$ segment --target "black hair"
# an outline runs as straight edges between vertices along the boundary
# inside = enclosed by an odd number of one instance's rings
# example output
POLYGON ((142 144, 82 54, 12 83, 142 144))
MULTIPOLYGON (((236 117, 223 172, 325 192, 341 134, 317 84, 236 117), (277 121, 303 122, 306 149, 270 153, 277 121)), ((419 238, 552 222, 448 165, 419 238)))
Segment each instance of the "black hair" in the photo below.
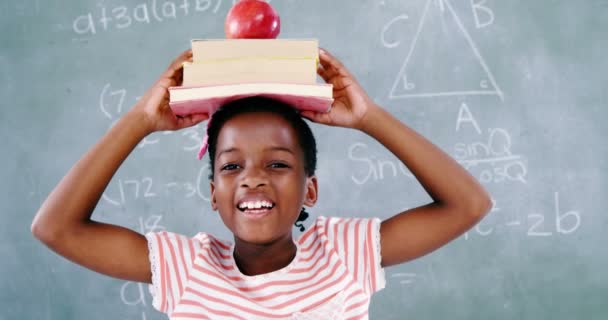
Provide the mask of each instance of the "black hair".
MULTIPOLYGON (((304 171, 309 178, 315 174, 317 159, 317 155, 316 142, 313 134, 309 126, 302 118, 297 110, 291 106, 282 102, 268 98, 256 96, 247 98, 239 99, 228 103, 219 108, 212 116, 212 120, 207 129, 210 170, 209 179, 214 180, 216 147, 219 134, 221 129, 226 122, 238 115, 250 113, 272 113, 280 116, 288 122, 295 130, 298 142, 303 153, 304 171)), ((305 231, 303 225, 297 223, 304 221, 308 218, 308 214, 303 207, 295 224, 301 231, 305 231)))

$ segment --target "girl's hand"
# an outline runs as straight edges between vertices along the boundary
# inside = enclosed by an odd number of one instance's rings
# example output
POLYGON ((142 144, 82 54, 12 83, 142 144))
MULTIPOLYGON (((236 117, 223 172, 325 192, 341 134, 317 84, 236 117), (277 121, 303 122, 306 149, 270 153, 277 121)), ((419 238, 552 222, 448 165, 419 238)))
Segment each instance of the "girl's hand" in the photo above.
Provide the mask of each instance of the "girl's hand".
POLYGON ((149 133, 157 131, 172 130, 177 130, 193 126, 209 118, 207 114, 196 114, 185 116, 176 116, 169 106, 169 93, 168 88, 174 86, 181 86, 183 78, 183 63, 186 61, 192 61, 192 50, 187 50, 177 57, 152 87, 151 86, 130 112, 141 114, 149 133))
POLYGON ((328 125, 345 127, 357 129, 362 129, 363 120, 370 110, 376 106, 353 76, 339 60, 324 49, 319 49, 320 65, 317 72, 323 79, 327 83, 333 85, 333 95, 334 101, 331 109, 329 113, 325 113, 310 111, 302 111, 301 115, 315 122, 328 125))

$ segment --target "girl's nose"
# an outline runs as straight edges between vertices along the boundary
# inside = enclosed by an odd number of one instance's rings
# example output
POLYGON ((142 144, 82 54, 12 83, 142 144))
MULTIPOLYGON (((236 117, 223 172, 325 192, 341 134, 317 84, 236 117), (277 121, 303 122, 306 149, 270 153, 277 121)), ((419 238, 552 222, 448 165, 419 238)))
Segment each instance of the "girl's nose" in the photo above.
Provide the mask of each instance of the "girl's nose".
POLYGON ((266 186, 268 184, 267 177, 266 173, 260 169, 251 168, 243 171, 243 177, 240 183, 241 187, 250 188, 257 188, 262 186, 266 186))

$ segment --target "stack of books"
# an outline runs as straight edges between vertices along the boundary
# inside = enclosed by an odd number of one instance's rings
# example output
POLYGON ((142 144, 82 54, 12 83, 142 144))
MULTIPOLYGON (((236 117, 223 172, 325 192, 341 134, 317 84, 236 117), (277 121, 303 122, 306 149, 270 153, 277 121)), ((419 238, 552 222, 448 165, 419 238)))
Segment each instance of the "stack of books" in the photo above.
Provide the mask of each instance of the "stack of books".
POLYGON ((258 95, 272 98, 289 104, 301 110, 310 110, 322 112, 328 112, 333 101, 332 86, 324 83, 317 84, 318 40, 274 39, 223 39, 219 40, 192 40, 193 61, 184 63, 182 87, 170 87, 170 106, 175 114, 182 115, 197 113, 212 113, 224 104, 237 99, 258 95))

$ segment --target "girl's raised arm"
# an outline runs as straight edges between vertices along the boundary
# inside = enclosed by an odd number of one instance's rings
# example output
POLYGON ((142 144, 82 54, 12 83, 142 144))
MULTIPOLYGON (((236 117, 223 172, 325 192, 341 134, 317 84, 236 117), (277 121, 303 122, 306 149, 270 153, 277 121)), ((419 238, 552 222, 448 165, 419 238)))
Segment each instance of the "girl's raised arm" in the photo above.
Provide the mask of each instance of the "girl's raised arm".
POLYGON ((191 51, 186 51, 178 57, 132 109, 115 124, 68 172, 45 200, 35 217, 31 227, 32 233, 50 248, 71 261, 103 274, 122 279, 150 283, 151 279, 147 242, 144 236, 127 228, 98 222, 91 220, 91 216, 104 190, 124 160, 145 136, 155 131, 166 130, 176 130, 194 125, 206 119, 207 115, 197 115, 186 117, 175 117, 168 105, 168 87, 181 84, 183 62, 191 59, 191 51))
MULTIPOLYGON (((475 225, 491 209, 491 199, 475 179, 454 160, 429 141, 402 123, 380 108, 374 107, 367 116, 362 130, 380 142, 403 162, 415 176, 433 200, 432 203, 402 212, 382 222, 381 231, 382 266, 388 266, 405 262, 427 254, 454 239, 475 225)), ((403 189, 403 194, 408 193, 403 189)))
MULTIPOLYGON (((382 265, 389 266, 405 262, 427 254, 454 239, 476 224, 491 209, 491 199, 479 183, 463 168, 455 161, 425 138, 373 103, 355 79, 336 57, 321 49, 319 74, 324 80, 334 86, 334 103, 329 113, 302 112, 302 115, 316 122, 358 129, 372 136, 400 159, 415 176, 434 201, 432 203, 399 213, 381 223, 381 243, 382 265)), ((407 190, 403 190, 403 195, 407 195, 407 190)))

